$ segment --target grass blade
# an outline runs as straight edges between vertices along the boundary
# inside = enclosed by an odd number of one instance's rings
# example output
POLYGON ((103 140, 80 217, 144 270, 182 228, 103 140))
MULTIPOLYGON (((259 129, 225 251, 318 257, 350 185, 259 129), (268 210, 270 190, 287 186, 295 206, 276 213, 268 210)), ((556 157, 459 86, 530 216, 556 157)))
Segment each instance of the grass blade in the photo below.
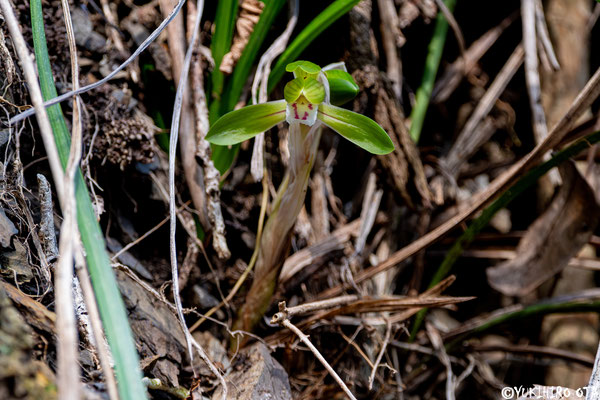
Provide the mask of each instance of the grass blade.
MULTIPOLYGON (((115 364, 115 370, 119 386, 119 393, 122 400, 146 399, 146 390, 142 384, 142 377, 139 367, 139 361, 124 305, 106 250, 102 232, 95 216, 93 208, 81 171, 79 169, 75 179, 75 192, 77 207, 77 219, 82 241, 86 252, 88 267, 103 324, 115 364)), ((30 6, 34 47, 43 96, 46 101, 57 96, 49 60, 40 0, 31 0, 30 6)), ((57 145, 60 158, 64 169, 68 161, 70 145, 70 135, 59 104, 47 109, 57 145)))
POLYGON ((298 35, 282 54, 273 68, 271 74, 269 81, 268 89, 269 93, 281 79, 285 73, 285 68, 288 63, 295 61, 309 44, 327 28, 345 14, 351 10, 361 0, 336 0, 307 25, 298 35))
MULTIPOLYGON (((234 109, 237 102, 238 102, 257 56, 269 30, 278 14, 287 0, 267 0, 258 22, 255 26, 247 44, 242 53, 235 67, 231 78, 226 82, 223 97, 218 115, 219 117, 234 109)), ((216 168, 223 174, 231 165, 240 147, 237 145, 230 147, 212 145, 212 157, 216 168)), ((215 118, 212 122, 219 118, 215 118)))
MULTIPOLYGON (((431 95, 441 59, 447 34, 448 27, 448 23, 443 13, 439 10, 436 20, 433 36, 429 44, 428 51, 421 85, 416 92, 415 105, 410 116, 411 123, 410 130, 410 135, 414 142, 418 143, 425 117, 429 104, 431 95)), ((445 3, 451 13, 455 7, 456 0, 446 0, 445 3)))
POLYGON ((212 123, 220 117, 221 100, 225 81, 225 76, 219 69, 221 63, 224 56, 230 49, 234 33, 238 7, 238 0, 219 0, 215 18, 215 30, 211 44, 211 50, 213 58, 215 62, 215 67, 211 74, 211 101, 209 107, 209 118, 212 123))
POLYGON ((592 289, 574 294, 569 294, 553 298, 544 299, 536 303, 525 306, 517 306, 517 309, 513 311, 498 310, 493 312, 478 325, 454 337, 452 341, 447 345, 447 349, 453 348, 465 340, 470 337, 490 330, 500 325, 528 318, 533 318, 555 313, 592 312, 598 312, 600 309, 600 303, 597 296, 597 289, 592 289))
POLYGON ((249 41, 236 65, 231 78, 226 85, 227 89, 223 96, 223 107, 220 112, 224 114, 232 110, 238 102, 251 71, 253 65, 258 55, 260 49, 272 24, 286 2, 286 0, 267 0, 258 22, 255 26, 249 41))

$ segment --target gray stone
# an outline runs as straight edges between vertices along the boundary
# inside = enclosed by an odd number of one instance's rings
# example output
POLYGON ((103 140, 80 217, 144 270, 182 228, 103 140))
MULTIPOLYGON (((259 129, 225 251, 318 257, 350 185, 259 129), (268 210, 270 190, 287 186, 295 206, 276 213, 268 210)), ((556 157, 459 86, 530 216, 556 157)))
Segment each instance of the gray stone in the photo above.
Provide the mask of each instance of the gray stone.
MULTIPOLYGON (((281 365, 271 356, 267 347, 261 343, 256 343, 250 347, 242 350, 240 355, 241 359, 239 369, 234 371, 226 377, 228 388, 228 399, 243 400, 291 400, 292 398, 288 375, 281 365)), ((221 400, 222 388, 219 387, 212 396, 212 400, 221 400)))
POLYGON ((4 247, 6 248, 10 247, 11 241, 12 236, 18 233, 18 231, 15 226, 12 222, 6 215, 4 210, 0 207, 0 247, 4 247))

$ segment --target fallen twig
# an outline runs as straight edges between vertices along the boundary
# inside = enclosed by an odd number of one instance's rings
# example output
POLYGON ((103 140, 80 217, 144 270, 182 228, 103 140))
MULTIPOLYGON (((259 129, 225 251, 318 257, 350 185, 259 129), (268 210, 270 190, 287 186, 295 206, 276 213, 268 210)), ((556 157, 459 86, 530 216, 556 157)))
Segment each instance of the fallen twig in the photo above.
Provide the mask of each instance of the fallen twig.
POLYGON ((315 356, 327 370, 345 393, 351 400, 356 400, 356 398, 349 389, 343 381, 321 354, 316 348, 310 341, 307 336, 287 319, 284 319, 279 323, 290 330, 299 337, 301 341, 307 345, 311 351, 315 356))
MULTIPOLYGON (((525 59, 524 57, 526 83, 528 91, 533 122, 533 130, 536 143, 542 142, 548 135, 548 129, 546 121, 546 117, 541 100, 541 89, 539 72, 538 67, 538 59, 536 25, 536 17, 535 0, 521 0, 521 9, 523 33, 523 45, 525 52, 525 59)), ((549 176, 553 185, 557 185, 561 182, 560 177, 556 171, 551 171, 549 176)), ((544 160, 548 160, 551 154, 544 154, 544 160)))
POLYGON ((385 335, 383 343, 381 344, 381 348, 376 359, 369 377, 369 381, 368 390, 372 390, 375 375, 382 358, 390 339, 391 331, 391 324, 388 322, 385 335))
MULTIPOLYGON (((222 215, 220 199, 220 173, 216 168, 211 157, 211 149, 209 144, 205 137, 209 129, 209 113, 206 96, 204 89, 204 77, 202 67, 202 61, 200 57, 196 57, 192 62, 192 81, 191 81, 193 104, 193 108, 195 112, 195 152, 194 157, 200 164, 203 170, 206 212, 212 231, 212 239, 213 246, 219 258, 224 260, 229 258, 231 254, 226 241, 225 234, 225 223, 222 215)), ((201 214, 205 211, 200 210, 201 214)))
POLYGON ((389 78, 392 83, 392 87, 397 100, 401 99, 402 87, 402 63, 398 54, 397 48, 401 37, 401 33, 399 28, 398 15, 393 0, 378 0, 379 13, 381 20, 380 27, 384 49, 386 56, 386 72, 389 78))

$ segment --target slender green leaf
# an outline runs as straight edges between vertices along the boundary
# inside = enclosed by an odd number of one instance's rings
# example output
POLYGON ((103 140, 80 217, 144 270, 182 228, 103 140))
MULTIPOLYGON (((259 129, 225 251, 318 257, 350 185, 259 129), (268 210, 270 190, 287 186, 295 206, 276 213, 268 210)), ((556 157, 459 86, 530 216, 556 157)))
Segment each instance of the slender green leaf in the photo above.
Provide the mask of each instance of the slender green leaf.
MULTIPOLYGON (((222 94, 222 99, 219 112, 212 115, 211 121, 215 121, 220 116, 234 109, 235 106, 239 100, 261 46, 274 20, 281 10, 287 0, 264 0, 265 5, 259 20, 255 26, 248 43, 245 47, 240 58, 235 67, 232 76, 226 82, 225 89, 222 94)), ((238 145, 231 148, 216 145, 212 145, 212 158, 217 169, 223 174, 231 165, 238 151, 238 145)))
MULTIPOLYGON (((411 121, 410 134, 415 143, 418 143, 420 135, 424 122, 435 80, 443 51, 448 29, 448 23, 441 10, 437 17, 433 36, 429 44, 427 57, 421 85, 416 93, 415 100, 415 105, 410 116, 411 121)), ((445 4, 451 12, 454 8, 456 0, 445 0, 445 4)))
POLYGON ((349 73, 345 71, 336 69, 324 71, 324 72, 328 81, 330 89, 330 103, 334 105, 342 105, 355 98, 359 91, 359 87, 349 73))
POLYGON ((307 25, 298 35, 281 55, 272 70, 269 81, 268 89, 269 93, 281 79, 286 71, 286 66, 293 61, 297 59, 307 46, 322 32, 346 13, 350 11, 361 0, 336 0, 307 25))
MULTIPOLYGON (((121 400, 146 399, 146 390, 142 383, 142 377, 139 367, 139 361, 124 305, 106 250, 102 232, 96 219, 92 204, 80 169, 75 177, 75 192, 77 208, 77 220, 82 242, 85 249, 88 267, 98 306, 114 362, 120 396, 121 400)), ((34 47, 44 101, 57 96, 48 55, 40 0, 30 0, 30 7, 34 47)), ((59 104, 47 109, 57 145, 60 158, 64 169, 67 163, 70 149, 70 135, 59 104)))
POLYGON ((219 69, 221 63, 224 56, 230 49, 234 33, 238 7, 238 0, 219 0, 215 18, 215 29, 211 43, 211 52, 215 63, 215 67, 211 75, 211 91, 210 114, 209 116, 211 121, 218 119, 220 115, 221 99, 225 81, 225 76, 219 69))
POLYGON ((387 154, 393 151, 394 147, 393 143, 385 131, 373 120, 365 116, 336 106, 321 104, 318 111, 318 118, 329 127, 350 141, 362 148, 374 154, 387 154))
POLYGON ((212 126, 207 134, 206 139, 211 143, 224 146, 237 144, 253 137, 260 133, 272 128, 276 124, 284 121, 286 104, 284 99, 279 101, 269 102, 245 107, 231 112, 223 116, 212 126))
POLYGON ((447 346, 447 350, 454 348, 465 341, 469 337, 486 332, 500 325, 546 315, 556 313, 592 312, 596 313, 600 311, 600 302, 597 298, 585 296, 584 291, 581 295, 575 294, 569 294, 547 299, 544 299, 530 305, 517 307, 516 310, 512 307, 491 312, 487 318, 484 317, 481 324, 477 324, 471 329, 453 339, 447 346))
POLYGON ((277 16, 286 2, 286 0, 270 0, 264 1, 265 5, 258 22, 255 26, 248 43, 245 47, 240 58, 235 67, 231 77, 226 84, 226 88, 223 94, 223 103, 220 111, 221 115, 233 110, 240 99, 243 89, 247 81, 257 56, 269 30, 277 16))

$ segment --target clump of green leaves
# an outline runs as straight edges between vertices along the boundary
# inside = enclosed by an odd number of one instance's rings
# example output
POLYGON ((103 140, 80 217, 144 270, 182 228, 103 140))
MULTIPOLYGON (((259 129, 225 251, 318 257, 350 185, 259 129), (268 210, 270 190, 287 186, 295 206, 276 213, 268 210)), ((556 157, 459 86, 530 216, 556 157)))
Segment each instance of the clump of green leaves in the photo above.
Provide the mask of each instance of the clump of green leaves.
POLYGON ((394 150, 394 145, 385 131, 373 120, 365 116, 334 105, 344 103, 355 97, 359 88, 349 73, 341 69, 322 68, 310 61, 297 61, 286 65, 286 71, 294 73, 294 79, 287 83, 284 89, 284 99, 245 107, 228 113, 219 119, 210 129, 206 137, 209 142, 220 145, 233 145, 251 138, 271 128, 284 120, 291 124, 296 123, 312 126, 317 123, 324 124, 351 142, 374 154, 387 154, 394 150))

